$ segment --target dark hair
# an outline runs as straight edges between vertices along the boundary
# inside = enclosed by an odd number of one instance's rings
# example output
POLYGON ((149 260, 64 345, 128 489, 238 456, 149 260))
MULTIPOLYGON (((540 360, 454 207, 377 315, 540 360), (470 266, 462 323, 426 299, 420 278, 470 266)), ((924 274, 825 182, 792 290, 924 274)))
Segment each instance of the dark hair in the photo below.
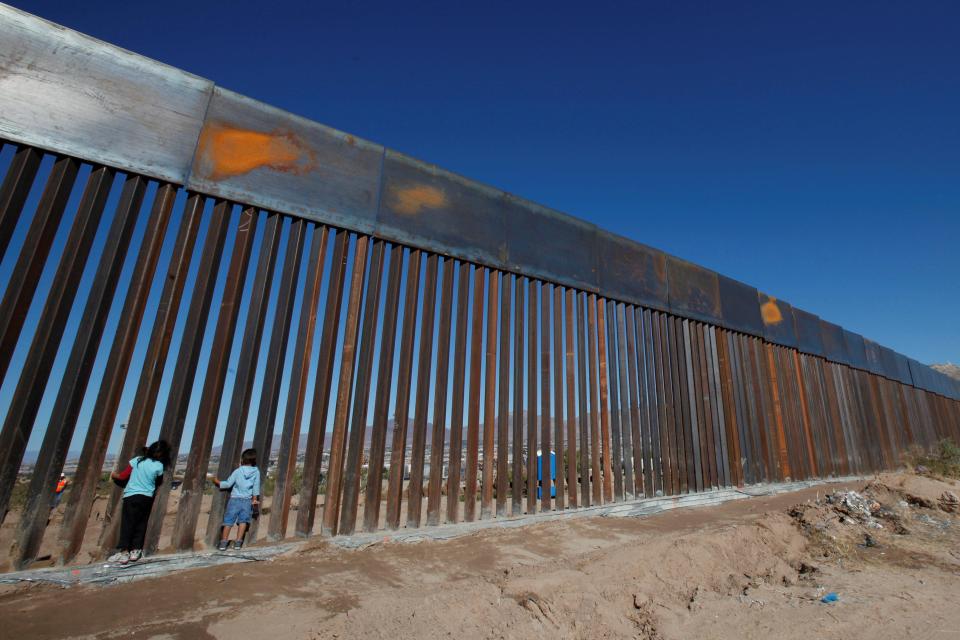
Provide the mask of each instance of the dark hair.
POLYGON ((147 447, 143 448, 139 457, 141 461, 146 458, 160 462, 166 470, 171 464, 171 446, 164 440, 158 440, 147 447))
POLYGON ((243 451, 241 455, 241 465, 248 466, 257 466, 257 454, 256 449, 250 448, 243 451))

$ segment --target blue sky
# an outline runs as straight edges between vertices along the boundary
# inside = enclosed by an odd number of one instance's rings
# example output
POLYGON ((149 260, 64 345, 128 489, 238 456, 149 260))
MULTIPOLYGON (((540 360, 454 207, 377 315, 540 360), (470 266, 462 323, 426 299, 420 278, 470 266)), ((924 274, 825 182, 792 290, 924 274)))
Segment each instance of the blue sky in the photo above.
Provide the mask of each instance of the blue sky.
POLYGON ((461 3, 364 5, 352 8, 322 3, 166 2, 161 11, 149 3, 13 2, 17 7, 216 81, 221 85, 572 214, 746 282, 925 362, 960 361, 960 73, 960 6, 955 3, 664 3, 582 4, 485 3, 483 8, 461 3))

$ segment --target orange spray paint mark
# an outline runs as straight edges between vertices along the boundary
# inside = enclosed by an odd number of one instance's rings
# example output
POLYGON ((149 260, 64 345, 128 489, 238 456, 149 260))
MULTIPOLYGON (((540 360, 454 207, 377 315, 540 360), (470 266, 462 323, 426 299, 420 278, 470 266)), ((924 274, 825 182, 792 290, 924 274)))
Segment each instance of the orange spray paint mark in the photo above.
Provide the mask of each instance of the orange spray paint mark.
POLYGON ((444 192, 432 186, 419 185, 397 190, 394 194, 393 208, 401 214, 414 215, 419 213, 425 208, 440 208, 446 205, 447 201, 444 192))
POLYGON ((761 306, 761 312, 764 323, 768 325, 777 324, 783 320, 782 314, 777 305, 775 298, 771 298, 761 306))
POLYGON ((242 175, 263 167, 298 175, 311 171, 316 165, 316 158, 313 150, 292 133, 280 131, 269 133, 236 128, 219 123, 207 123, 201 133, 197 149, 196 167, 201 175, 212 180, 217 180, 242 175))

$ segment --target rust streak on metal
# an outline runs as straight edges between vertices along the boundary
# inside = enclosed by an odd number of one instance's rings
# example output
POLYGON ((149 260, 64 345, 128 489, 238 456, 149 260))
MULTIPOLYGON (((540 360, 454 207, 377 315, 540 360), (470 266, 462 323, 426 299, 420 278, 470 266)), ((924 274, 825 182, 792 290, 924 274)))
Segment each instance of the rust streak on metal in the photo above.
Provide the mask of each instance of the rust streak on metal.
POLYGON ((243 175, 262 168, 299 175, 305 174, 317 168, 317 159, 314 150, 293 132, 281 130, 265 132, 235 127, 224 122, 207 122, 200 134, 194 168, 198 174, 210 180, 217 181, 243 175))

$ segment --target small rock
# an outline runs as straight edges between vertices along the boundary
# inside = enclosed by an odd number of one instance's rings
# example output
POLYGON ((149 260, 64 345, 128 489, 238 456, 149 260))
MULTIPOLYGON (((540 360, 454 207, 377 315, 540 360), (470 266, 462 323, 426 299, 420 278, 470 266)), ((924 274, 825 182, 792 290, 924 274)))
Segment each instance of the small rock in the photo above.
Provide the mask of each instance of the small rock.
POLYGON ((864 540, 864 546, 870 548, 878 546, 877 542, 870 534, 866 534, 864 540))
POLYGON ((938 501, 940 509, 946 512, 953 513, 960 511, 960 498, 954 493, 950 491, 944 491, 938 501))

